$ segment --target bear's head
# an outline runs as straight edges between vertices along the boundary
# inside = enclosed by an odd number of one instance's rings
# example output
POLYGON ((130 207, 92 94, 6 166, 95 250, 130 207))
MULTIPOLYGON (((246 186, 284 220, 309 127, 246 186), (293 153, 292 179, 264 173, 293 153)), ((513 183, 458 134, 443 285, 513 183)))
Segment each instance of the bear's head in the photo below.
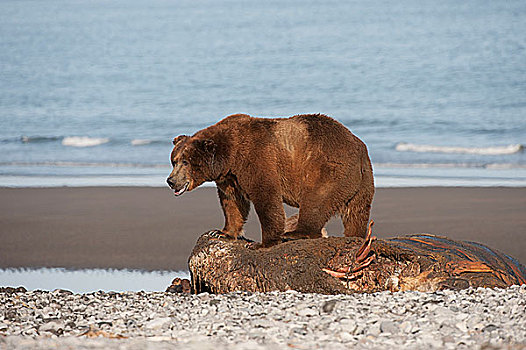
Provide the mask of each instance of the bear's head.
POLYGON ((176 137, 173 141, 174 147, 171 153, 171 162, 173 169, 166 181, 172 190, 173 189, 176 196, 182 195, 184 192, 193 190, 204 182, 214 180, 213 172, 216 149, 216 145, 213 140, 200 138, 195 136, 192 137, 184 135, 176 137))

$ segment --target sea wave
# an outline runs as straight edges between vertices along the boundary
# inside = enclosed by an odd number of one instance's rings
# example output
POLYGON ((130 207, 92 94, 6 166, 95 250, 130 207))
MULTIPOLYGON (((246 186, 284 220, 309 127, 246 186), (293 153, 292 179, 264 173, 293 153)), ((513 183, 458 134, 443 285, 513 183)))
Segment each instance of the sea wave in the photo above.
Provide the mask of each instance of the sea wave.
POLYGON ((35 162, 18 162, 0 162, 0 166, 30 166, 28 167, 37 166, 62 167, 97 167, 120 168, 170 168, 170 164, 157 164, 135 163, 126 163, 84 162, 55 161, 35 162))
POLYGON ((151 144, 153 142, 152 140, 144 139, 134 139, 129 143, 134 146, 139 146, 151 144))
POLYGON ((23 136, 0 138, 0 143, 23 143, 27 144, 32 143, 49 143, 60 142, 63 146, 82 147, 87 147, 101 145, 110 142, 115 145, 130 144, 133 146, 160 145, 171 145, 171 138, 161 139, 118 139, 103 137, 95 138, 97 137, 81 136, 41 136, 37 135, 31 136, 23 135, 23 136))
POLYGON ((84 136, 70 136, 68 137, 64 137, 62 141, 62 145, 66 146, 77 147, 91 147, 96 146, 107 143, 109 142, 109 138, 95 138, 84 136))
POLYGON ((21 136, 19 140, 23 142, 24 143, 35 143, 50 142, 54 142, 59 140, 63 138, 62 137, 52 136, 21 136))
POLYGON ((372 165, 376 168, 402 168, 425 169, 438 169, 469 168, 492 169, 498 170, 501 169, 526 169, 526 164, 512 163, 375 163, 372 165))
POLYGON ((504 146, 480 147, 467 147, 445 146, 418 144, 400 142, 395 147, 396 151, 403 152, 439 153, 457 153, 466 154, 489 155, 502 155, 513 154, 521 152, 525 149, 522 144, 512 144, 504 146))

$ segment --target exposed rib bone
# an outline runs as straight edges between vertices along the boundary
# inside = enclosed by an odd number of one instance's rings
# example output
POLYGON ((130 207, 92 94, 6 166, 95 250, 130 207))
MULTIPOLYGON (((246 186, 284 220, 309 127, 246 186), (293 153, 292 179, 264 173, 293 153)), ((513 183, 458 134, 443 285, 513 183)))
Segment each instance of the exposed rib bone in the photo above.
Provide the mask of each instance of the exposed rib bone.
POLYGON ((371 237, 372 231, 372 227, 375 221, 371 220, 368 226, 368 231, 364 241, 362 245, 358 250, 355 255, 355 262, 356 266, 352 267, 351 266, 339 269, 335 271, 328 269, 321 269, 325 272, 334 277, 341 278, 348 280, 353 279, 359 276, 362 269, 368 266, 375 260, 376 256, 374 253, 368 257, 371 250, 372 241, 376 239, 375 235, 371 237))
POLYGON ((368 231, 363 244, 356 253, 355 257, 355 261, 359 263, 363 261, 367 256, 369 254, 372 242, 372 241, 376 239, 375 235, 371 237, 372 231, 372 226, 374 225, 374 221, 372 219, 369 223, 368 227, 368 231))
POLYGON ((361 263, 361 264, 357 266, 352 269, 352 272, 356 272, 370 265, 372 262, 376 257, 375 253, 362 262, 361 263))

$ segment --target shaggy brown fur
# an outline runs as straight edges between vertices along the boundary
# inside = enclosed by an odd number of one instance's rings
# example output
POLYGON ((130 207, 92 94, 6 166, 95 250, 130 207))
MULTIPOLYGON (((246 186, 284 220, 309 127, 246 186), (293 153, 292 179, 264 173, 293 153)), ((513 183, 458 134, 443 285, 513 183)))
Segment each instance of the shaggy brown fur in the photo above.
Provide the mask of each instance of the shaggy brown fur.
POLYGON ((321 236, 322 229, 328 220, 337 213, 341 216, 345 230, 345 236, 365 236, 374 190, 374 183, 371 165, 365 144, 340 123, 324 115, 300 115, 289 118, 254 118, 247 115, 239 114, 230 116, 190 137, 183 135, 174 139, 174 148, 171 155, 173 170, 167 180, 177 196, 195 188, 206 181, 215 181, 225 218, 224 234, 233 238, 240 237, 252 201, 260 221, 262 233, 262 244, 266 247, 279 243, 283 239, 316 238, 321 236), (282 202, 299 209, 299 216, 294 230, 285 234, 285 214, 282 202))

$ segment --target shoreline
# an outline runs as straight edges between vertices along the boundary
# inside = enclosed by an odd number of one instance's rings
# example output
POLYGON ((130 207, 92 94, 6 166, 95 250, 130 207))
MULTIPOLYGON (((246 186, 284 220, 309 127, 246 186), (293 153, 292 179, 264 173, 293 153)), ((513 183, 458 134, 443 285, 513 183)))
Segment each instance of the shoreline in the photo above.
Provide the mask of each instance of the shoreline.
MULTIPOLYGON (((162 188, 166 186, 165 180, 172 168, 167 164, 99 163, 51 162, 33 163, 16 163, 10 164, 0 164, 0 188, 31 188, 88 187, 147 187, 162 188), (18 167, 13 173, 12 166, 18 167)), ((526 165, 518 163, 372 163, 376 188, 439 187, 526 187, 526 165)), ((215 183, 207 182, 201 187, 215 187, 215 183)))
MULTIPOLYGON (((197 189, 176 199, 168 188, 141 187, 59 187, 55 188, 0 188, 0 268, 20 268, 59 267, 74 269, 96 268, 111 269, 167 270, 174 271, 187 270, 187 259, 198 237, 208 230, 222 227, 223 218, 215 188, 207 187, 197 189)), ((460 240, 476 241, 503 252, 519 260, 522 264, 526 264, 526 240, 522 237, 526 230, 526 187, 405 187, 401 188, 378 188, 373 203, 371 218, 375 221, 374 233, 379 239, 414 233, 430 233, 460 240)), ((259 221, 252 208, 245 228, 246 237, 260 241, 259 221)), ((326 225, 330 235, 338 235, 343 230, 339 219, 333 219, 326 225)), ((295 210, 287 208, 288 216, 295 210)))

